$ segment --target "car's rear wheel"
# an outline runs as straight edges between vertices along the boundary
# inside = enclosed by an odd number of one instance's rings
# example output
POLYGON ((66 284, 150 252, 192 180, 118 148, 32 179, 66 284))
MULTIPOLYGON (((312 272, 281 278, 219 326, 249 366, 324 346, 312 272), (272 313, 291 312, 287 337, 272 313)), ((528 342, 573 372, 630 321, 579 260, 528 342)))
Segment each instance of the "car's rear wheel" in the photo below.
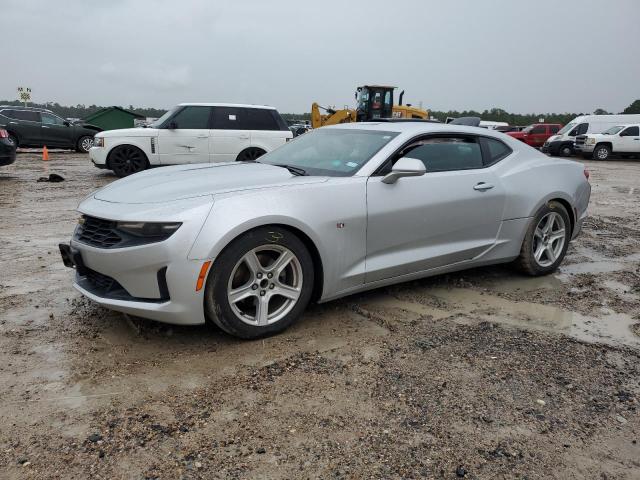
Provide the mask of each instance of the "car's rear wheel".
POLYGON ((593 155, 594 159, 603 161, 606 160, 610 157, 611 153, 611 149, 609 146, 605 145, 597 145, 594 150, 593 155))
POLYGON ((136 147, 131 145, 122 145, 115 148, 109 155, 108 164, 109 168, 119 177, 124 177, 144 170, 148 167, 149 163, 146 156, 143 151, 136 147))
POLYGON ((263 227, 246 233, 231 243, 216 259, 209 274, 205 291, 205 316, 228 334, 247 339, 257 338, 275 334, 289 327, 302 313, 310 300, 313 288, 314 268, 312 259, 306 247, 298 237, 287 230, 277 227, 263 227))
POLYGON ((563 205, 558 202, 552 201, 540 208, 527 230, 516 265, 527 274, 534 276, 544 275, 555 271, 564 258, 571 236, 571 225, 569 215, 563 205))
POLYGON ((236 160, 239 161, 254 161, 266 153, 265 151, 259 148, 252 147, 244 150, 240 152, 236 160))
POLYGON ((13 144, 16 148, 19 146, 19 142, 17 137, 14 134, 10 133, 8 135, 8 141, 13 144))
POLYGON ((88 153, 90 149, 93 145, 93 137, 91 136, 83 136, 78 139, 78 141, 76 145, 76 150, 81 153, 88 153))

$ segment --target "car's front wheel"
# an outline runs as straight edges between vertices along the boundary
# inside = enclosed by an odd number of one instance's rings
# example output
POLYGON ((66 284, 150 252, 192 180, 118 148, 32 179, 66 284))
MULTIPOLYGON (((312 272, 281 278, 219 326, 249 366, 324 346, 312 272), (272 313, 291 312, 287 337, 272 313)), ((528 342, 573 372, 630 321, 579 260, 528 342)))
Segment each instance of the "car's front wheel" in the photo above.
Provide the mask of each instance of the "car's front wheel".
POLYGON ((114 148, 114 150, 109 154, 108 164, 109 168, 119 177, 124 177, 144 170, 148 167, 149 163, 145 154, 137 147, 130 145, 121 145, 114 148))
POLYGON ((569 157, 573 155, 573 149, 571 145, 567 144, 561 146, 559 150, 560 156, 565 157, 569 157))
POLYGON ((275 334, 289 327, 302 313, 310 300, 313 288, 314 268, 312 259, 303 242, 290 231, 277 227, 263 227, 248 232, 231 243, 216 259, 209 274, 205 291, 205 315, 228 334, 247 339, 257 338, 275 334))
POLYGON ((527 230, 516 265, 527 274, 534 276, 545 275, 556 270, 564 258, 571 236, 571 225, 569 215, 564 206, 558 202, 552 201, 540 208, 527 230))
POLYGON ((78 141, 76 145, 76 150, 81 153, 88 153, 90 149, 93 145, 93 137, 91 136, 83 136, 78 139, 78 141))

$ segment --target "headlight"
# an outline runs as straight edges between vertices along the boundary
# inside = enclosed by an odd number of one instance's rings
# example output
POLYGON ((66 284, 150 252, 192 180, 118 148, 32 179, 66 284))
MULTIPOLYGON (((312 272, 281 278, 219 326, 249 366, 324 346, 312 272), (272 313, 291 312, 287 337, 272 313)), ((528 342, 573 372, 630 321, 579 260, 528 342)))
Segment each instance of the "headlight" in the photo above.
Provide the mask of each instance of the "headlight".
POLYGON ((93 146, 98 147, 104 147, 104 137, 98 137, 96 136, 94 137, 93 146))
POLYGON ((585 143, 588 145, 591 145, 595 144, 595 138, 587 138, 585 143))
POLYGON ((116 229, 128 234, 140 237, 151 238, 159 240, 168 238, 181 226, 180 222, 163 223, 155 222, 116 222, 116 229))

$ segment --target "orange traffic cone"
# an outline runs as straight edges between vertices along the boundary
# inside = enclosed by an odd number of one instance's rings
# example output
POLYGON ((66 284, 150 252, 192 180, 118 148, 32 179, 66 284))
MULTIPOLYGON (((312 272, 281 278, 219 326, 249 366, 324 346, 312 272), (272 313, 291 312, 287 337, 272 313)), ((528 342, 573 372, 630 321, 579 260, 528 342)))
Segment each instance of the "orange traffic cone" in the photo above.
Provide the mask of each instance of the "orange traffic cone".
POLYGON ((43 147, 42 156, 42 160, 44 161, 48 161, 49 159, 49 153, 47 148, 46 145, 43 147))

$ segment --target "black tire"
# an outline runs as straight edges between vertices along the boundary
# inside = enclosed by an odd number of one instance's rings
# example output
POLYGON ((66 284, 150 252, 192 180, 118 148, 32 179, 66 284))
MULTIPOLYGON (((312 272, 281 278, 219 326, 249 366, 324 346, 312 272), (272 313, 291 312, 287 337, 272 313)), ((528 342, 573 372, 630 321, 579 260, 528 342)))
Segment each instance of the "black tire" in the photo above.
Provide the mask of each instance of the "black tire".
POLYGON ((81 136, 78 140, 76 144, 76 151, 80 153, 88 153, 90 148, 93 146, 93 136, 81 136))
POLYGON ((602 144, 598 144, 594 149, 593 154, 593 158, 596 160, 604 161, 608 159, 611 155, 611 149, 608 145, 602 144))
POLYGON ((19 146, 19 141, 17 137, 13 134, 11 133, 7 134, 9 135, 8 138, 9 142, 13 143, 17 149, 19 146))
MULTIPOLYGON (((231 335, 245 339, 253 339, 272 335, 283 331, 296 321, 303 312, 311 299, 314 277, 314 267, 312 258, 304 244, 296 235, 285 229, 278 227, 261 227, 244 234, 229 244, 217 258, 210 270, 205 289, 204 309, 206 318, 231 335), (252 324, 251 318, 243 321, 229 301, 228 291, 232 289, 244 257, 255 249, 284 248, 294 255, 297 263, 290 261, 287 268, 301 268, 300 293, 296 300, 290 300, 289 309, 282 312, 283 317, 265 325, 252 324)), ((256 293, 234 304, 237 310, 237 305, 244 301, 248 309, 255 308, 254 321, 258 318, 258 305, 260 298, 272 285, 262 285, 258 283, 266 280, 266 273, 258 277, 245 268, 248 279, 240 279, 241 289, 253 283, 250 287, 256 293)), ((288 302, 289 300, 276 296, 266 297, 267 315, 269 315, 272 300, 288 302)), ((269 258, 265 259, 258 254, 261 269, 265 263, 269 269, 269 258)), ((274 316, 277 312, 278 303, 274 303, 274 316)), ((266 283, 273 281, 268 279, 266 283)))
MULTIPOLYGON (((555 201, 551 201, 541 207, 533 218, 525 235, 519 256, 515 262, 516 267, 523 272, 532 276, 537 276, 549 274, 556 270, 564 258, 571 238, 571 223, 569 215, 565 207, 560 203, 555 201), (540 222, 550 214, 557 214, 562 218, 564 231, 564 242, 554 261, 548 265, 542 265, 536 260, 534 252, 538 246, 540 241, 536 234, 536 230, 539 226, 540 222)), ((551 261, 550 257, 545 260, 551 261)))
POLYGON ((259 148, 251 147, 244 150, 237 155, 236 161, 254 161, 258 158, 266 153, 265 151, 259 148))
POLYGON ((574 154, 573 147, 569 144, 565 144, 560 146, 559 151, 559 155, 563 157, 569 157, 573 155, 574 154))
POLYGON ((109 155, 107 165, 120 178, 145 170, 150 165, 144 152, 137 147, 130 145, 122 145, 115 147, 109 155))

